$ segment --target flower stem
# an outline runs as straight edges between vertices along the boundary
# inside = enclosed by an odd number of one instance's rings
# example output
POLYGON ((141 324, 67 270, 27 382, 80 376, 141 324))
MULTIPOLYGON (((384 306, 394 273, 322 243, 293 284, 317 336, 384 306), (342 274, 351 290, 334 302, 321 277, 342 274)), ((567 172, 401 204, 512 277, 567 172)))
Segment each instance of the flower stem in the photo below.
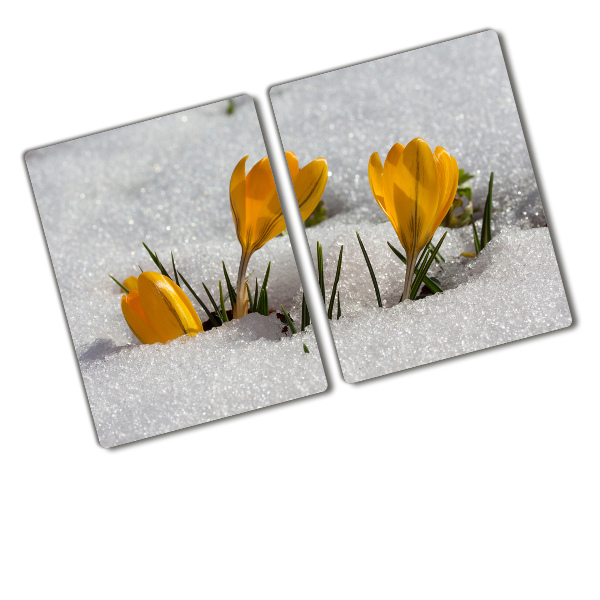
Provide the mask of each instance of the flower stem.
POLYGON ((245 276, 248 265, 250 259, 250 255, 246 255, 242 252, 238 274, 237 283, 236 300, 233 313, 233 319, 238 319, 248 314, 248 301, 245 276))
POLYGON ((401 302, 407 299, 409 299, 417 256, 417 253, 413 252, 412 254, 407 253, 406 271, 404 289, 401 300, 401 302))

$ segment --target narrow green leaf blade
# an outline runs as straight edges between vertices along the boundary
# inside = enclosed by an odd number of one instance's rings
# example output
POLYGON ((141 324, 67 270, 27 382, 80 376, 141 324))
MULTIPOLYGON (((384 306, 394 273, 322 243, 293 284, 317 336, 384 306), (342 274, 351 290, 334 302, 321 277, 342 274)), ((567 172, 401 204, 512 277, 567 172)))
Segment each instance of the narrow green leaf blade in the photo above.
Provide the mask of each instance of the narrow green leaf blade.
POLYGON ((222 261, 224 275, 226 282, 229 297, 231 304, 232 311, 236 302, 236 293, 231 283, 224 261, 222 261))
POLYGON ((303 348, 305 353, 310 353, 308 348, 304 342, 303 344, 303 348))
POLYGON ((129 290, 111 275, 109 273, 109 276, 119 287, 123 289, 123 291, 127 294, 129 294, 129 290))
MULTIPOLYGON (((440 293, 444 291, 440 286, 427 276, 424 276, 423 281, 432 292, 436 293, 440 293)), ((402 253, 398 250, 391 244, 388 241, 387 243, 390 248, 399 259, 406 265, 406 259, 402 253)))
POLYGON ((480 245, 482 250, 491 240, 492 235, 491 232, 491 222, 492 200, 493 186, 494 172, 491 171, 488 188, 488 193, 484 209, 480 245))
POLYGON ((270 274, 271 262, 269 262, 261 288, 260 293, 258 300, 257 312, 262 315, 268 316, 268 299, 267 288, 269 276, 270 274))
POLYGON ((330 299, 328 310, 328 319, 332 320, 337 287, 339 282, 341 272, 343 249, 343 244, 340 250, 337 267, 336 273, 330 299))
POLYGON ((220 309, 212 295, 205 284, 202 281, 202 285, 208 298, 212 305, 219 319, 223 322, 224 320, 221 314, 221 313, 220 309))
POLYGON ((258 281, 256 277, 255 279, 255 289, 254 302, 252 310, 253 312, 257 312, 258 308, 259 294, 258 281))
POLYGON ((438 252, 448 232, 445 232, 436 246, 432 254, 428 259, 426 263, 422 266, 418 276, 415 279, 411 292, 410 298, 411 300, 415 298, 430 266, 434 259, 435 254, 438 252))
POLYGON ((246 282, 246 286, 248 297, 248 301, 250 309, 252 309, 253 305, 253 299, 248 282, 246 282))
POLYGON ((284 315, 286 319, 286 321, 292 332, 292 334, 296 334, 298 332, 297 331, 289 315, 285 309, 283 305, 281 305, 282 310, 284 315))
POLYGON ((476 252, 478 255, 480 253, 481 249, 480 241, 478 235, 474 220, 472 214, 471 216, 471 221, 473 232, 474 244, 476 252))
POLYGON ((221 325, 221 322, 214 317, 207 307, 192 288, 182 274, 179 271, 178 275, 181 279, 184 284, 192 294, 207 315, 210 321, 215 328, 221 325))
MULTIPOLYGON (((435 254, 435 260, 438 264, 442 264, 446 262, 443 256, 439 252, 435 254)), ((432 242, 430 241, 427 246, 429 250, 429 251, 433 252, 434 250, 434 246, 432 242)))
POLYGON ((175 277, 175 282, 178 286, 179 284, 178 273, 175 266, 174 256, 172 251, 171 250, 172 265, 175 277))
POLYGON ((357 238, 367 265, 374 287, 379 307, 382 307, 382 303, 379 288, 374 271, 365 248, 358 232, 356 232, 357 238))
POLYGON ((324 274, 323 251, 322 246, 317 240, 317 249, 318 271, 318 279, 322 297, 325 304, 325 291, 324 274))
POLYGON ((427 245, 422 251, 419 257, 415 266, 415 274, 419 271, 421 266, 426 258, 429 252, 429 248, 427 245))
POLYGON ((225 303, 223 294, 222 283, 220 279, 219 282, 219 288, 220 304, 221 312, 223 319, 224 322, 228 322, 229 320, 225 306, 225 303))
POLYGON ((156 253, 153 253, 149 248, 144 242, 142 242, 144 247, 148 252, 150 256, 155 264, 159 269, 162 275, 163 275, 171 279, 171 278, 159 259, 156 253))
POLYGON ((304 293, 303 292, 302 299, 302 318, 301 331, 305 331, 303 330, 310 325, 311 320, 310 319, 310 315, 304 293))
POLYGON ((262 291, 267 289, 268 282, 270 271, 271 266, 271 262, 269 262, 268 265, 263 282, 261 289, 261 293, 262 295, 262 291))

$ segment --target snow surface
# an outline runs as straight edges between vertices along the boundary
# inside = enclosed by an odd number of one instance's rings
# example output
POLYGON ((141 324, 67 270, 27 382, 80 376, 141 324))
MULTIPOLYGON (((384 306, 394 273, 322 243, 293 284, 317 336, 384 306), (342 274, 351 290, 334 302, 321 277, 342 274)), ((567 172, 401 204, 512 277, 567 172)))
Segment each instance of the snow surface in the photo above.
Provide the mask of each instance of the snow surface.
MULTIPOLYGON (((143 241, 167 264, 173 249, 177 267, 208 305, 200 284, 203 280, 213 293, 218 291, 218 280, 223 278, 221 259, 235 282, 240 253, 229 206, 228 186, 233 168, 241 158, 249 153, 248 168, 267 154, 253 103, 249 97, 237 97, 233 115, 226 115, 227 102, 220 102, 28 152, 26 161, 101 446, 109 447, 323 391, 327 385, 312 328, 299 336, 288 337, 277 317, 254 315, 192 338, 180 338, 166 345, 142 346, 127 327, 120 309, 121 290, 107 277, 108 272, 120 280, 139 273, 138 263, 146 270, 156 270, 142 246, 143 241), (310 354, 303 353, 303 341, 310 348, 310 354)), ((268 262, 272 261, 269 289, 270 305, 289 307, 301 286, 288 237, 275 238, 253 256, 249 268, 262 281, 268 262)), ((202 320, 207 317, 192 299, 202 320)))
MULTIPOLYGON (((339 288, 343 319, 330 323, 345 379, 354 382, 571 325, 571 317, 546 223, 544 212, 497 35, 489 31, 277 86, 271 89, 271 99, 285 150, 294 150, 301 163, 318 156, 326 156, 331 174, 324 195, 330 218, 307 232, 314 260, 317 239, 324 247, 326 288, 331 291, 340 245, 344 244, 344 260, 339 288), (450 230, 440 252, 448 262, 429 271, 441 281, 445 293, 398 306, 405 268, 387 247, 387 240, 402 251, 396 234, 372 196, 366 170, 371 153, 379 152, 382 162, 394 142, 406 143, 416 137, 423 137, 432 147, 443 146, 456 158, 459 166, 476 176, 471 182, 478 230, 491 170, 495 171, 492 226, 495 237, 476 260, 460 257, 462 252, 475 252, 471 227, 450 230), (358 230, 377 274, 384 308, 378 308, 371 280, 354 231, 358 230)), ((441 227, 433 238, 436 242, 445 230, 441 227)), ((297 296, 293 309, 297 315, 299 300, 297 296)))
POLYGON ((345 380, 354 382, 517 340, 569 326, 571 317, 547 227, 531 229, 508 228, 494 237, 477 258, 459 257, 459 250, 471 250, 472 240, 463 242, 465 229, 448 231, 445 265, 433 267, 429 272, 441 281, 445 293, 399 304, 404 278, 404 267, 387 246, 387 241, 398 247, 393 228, 388 224, 361 226, 360 231, 379 283, 383 308, 378 308, 372 282, 352 227, 334 224, 324 236, 310 231, 309 238, 324 240, 325 276, 329 290, 334 277, 340 243, 344 245, 344 260, 339 287, 343 318, 330 322, 345 380))

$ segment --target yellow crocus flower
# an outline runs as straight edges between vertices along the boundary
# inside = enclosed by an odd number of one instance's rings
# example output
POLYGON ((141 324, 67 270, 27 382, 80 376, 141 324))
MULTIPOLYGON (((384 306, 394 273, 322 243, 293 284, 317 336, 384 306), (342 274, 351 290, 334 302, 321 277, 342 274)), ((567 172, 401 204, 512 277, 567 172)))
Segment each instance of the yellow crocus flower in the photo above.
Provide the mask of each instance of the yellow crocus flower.
MULTIPOLYGON (((245 281, 245 274, 251 255, 273 238, 283 232, 286 227, 271 168, 267 156, 254 165, 247 175, 245 170, 246 156, 240 160, 233 172, 230 184, 230 204, 238 239, 242 249, 242 253, 238 275, 236 301, 233 313, 234 320, 248 314, 248 302, 245 281)), ((287 151, 286 156, 287 162, 300 210, 303 221, 307 219, 314 210, 320 200, 326 185, 328 174, 327 164, 324 158, 317 158, 301 169, 294 153, 287 151)))
POLYGON ((134 290, 138 290, 138 277, 134 276, 128 276, 123 283, 124 287, 128 289, 130 291, 134 290))
POLYGON ((427 245, 451 206, 456 193, 458 182, 458 167, 455 159, 443 147, 437 147, 433 153, 427 143, 422 138, 415 138, 405 146, 397 142, 390 150, 383 166, 377 152, 373 153, 369 161, 368 174, 372 192, 377 202, 392 224, 407 255, 407 265, 405 282, 402 301, 409 297, 416 262, 420 252, 427 245))
POLYGON ((140 341, 145 344, 152 344, 158 342, 165 343, 186 334, 193 336, 203 331, 202 323, 190 301, 184 292, 175 282, 159 273, 151 272, 144 272, 137 279, 137 289, 131 290, 127 296, 123 295, 121 301, 122 312, 131 330, 140 341))

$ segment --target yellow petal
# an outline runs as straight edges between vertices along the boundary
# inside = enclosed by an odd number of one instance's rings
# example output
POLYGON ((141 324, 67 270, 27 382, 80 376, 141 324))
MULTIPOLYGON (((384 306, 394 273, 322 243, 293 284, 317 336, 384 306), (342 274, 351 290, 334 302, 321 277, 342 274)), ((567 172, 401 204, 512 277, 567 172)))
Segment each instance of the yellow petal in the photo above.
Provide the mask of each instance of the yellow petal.
MULTIPOLYGON (((377 151, 371 155, 368 167, 368 173, 371 190, 376 201, 384 213, 392 223, 395 221, 395 210, 390 211, 386 206, 383 189, 383 167, 377 151)), ((398 145, 403 149, 403 147, 399 143, 398 145)))
POLYGON ((368 176, 372 192, 377 202, 381 206, 383 199, 383 167, 379 156, 377 152, 376 152, 371 155, 368 167, 368 176))
POLYGON ((131 277, 126 278, 123 284, 129 291, 138 290, 138 278, 134 276, 129 276, 131 277))
POLYGON ((310 216, 315 209, 321 198, 327 183, 328 175, 328 168, 326 160, 321 156, 308 164, 300 170, 293 182, 294 189, 299 206, 302 219, 304 221, 310 216))
POLYGON ((395 173, 405 148, 402 144, 396 143, 390 150, 387 155, 383 169, 382 183, 383 199, 380 206, 394 227, 400 238, 400 232, 397 212, 397 208, 394 203, 394 183, 395 173))
POLYGON ((234 223, 240 244, 244 247, 245 238, 243 234, 246 230, 246 182, 245 165, 248 155, 239 161, 232 174, 230 185, 230 205, 234 223))
MULTIPOLYGON (((294 189, 299 206, 302 219, 304 222, 315 209, 321 198, 327 182, 328 168, 325 159, 320 157, 316 159, 301 169, 293 180, 294 189)), ((282 232, 286 227, 278 196, 275 192, 261 209, 256 230, 261 233, 257 236, 254 250, 258 249, 282 232)))
POLYGON ((144 344, 151 344, 159 342, 163 343, 167 340, 162 339, 150 326, 147 321, 141 305, 138 291, 134 290, 129 292, 128 296, 123 295, 121 299, 121 307, 125 319, 135 336, 144 344))
POLYGON ((262 204, 257 212, 254 223, 252 242, 250 248, 252 253, 260 248, 266 243, 284 231, 286 227, 280 201, 276 189, 274 189, 269 198, 262 204))
POLYGON ((154 330, 167 341, 174 339, 185 334, 194 335, 203 330, 202 324, 196 312, 188 298, 177 284, 161 274, 152 272, 143 272, 138 279, 139 293, 142 307, 148 322, 154 330))
POLYGON ((265 157, 254 165, 246 177, 246 217, 243 229, 238 232, 238 238, 242 246, 242 249, 252 253, 269 240, 264 239, 266 229, 273 218, 281 216, 281 210, 273 176, 268 157, 265 157))
MULTIPOLYGON (((425 141, 420 138, 416 138, 409 143, 404 150, 396 167, 391 174, 393 178, 393 204, 395 208, 399 227, 399 238, 407 253, 417 252, 425 246, 429 240, 432 222, 436 219, 439 197, 438 177, 437 168, 431 150, 425 141)), ((384 169, 384 191, 387 192, 386 185, 386 165, 384 169)), ((391 186, 388 180, 387 187, 391 186)))
POLYGON ((431 225, 430 234, 431 238, 448 212, 456 195, 459 174, 457 162, 454 157, 450 156, 445 149, 438 147, 434 153, 434 158, 438 172, 439 182, 439 202, 437 214, 431 225))
POLYGON ((290 151, 286 151, 285 153, 289 171, 290 172, 290 176, 292 180, 295 178, 299 171, 299 167, 298 160, 295 154, 290 151))
POLYGON ((269 198, 275 188, 275 183, 268 157, 265 157, 256 163, 252 168, 246 177, 246 198, 247 206, 256 203, 260 204, 269 198))
MULTIPOLYGON (((441 210, 448 202, 449 197, 454 198, 455 192, 451 189, 454 183, 454 167, 456 162, 443 147, 437 147, 433 155, 438 173, 439 191, 439 209, 441 210)), ((458 177, 457 171, 455 176, 458 177)))

